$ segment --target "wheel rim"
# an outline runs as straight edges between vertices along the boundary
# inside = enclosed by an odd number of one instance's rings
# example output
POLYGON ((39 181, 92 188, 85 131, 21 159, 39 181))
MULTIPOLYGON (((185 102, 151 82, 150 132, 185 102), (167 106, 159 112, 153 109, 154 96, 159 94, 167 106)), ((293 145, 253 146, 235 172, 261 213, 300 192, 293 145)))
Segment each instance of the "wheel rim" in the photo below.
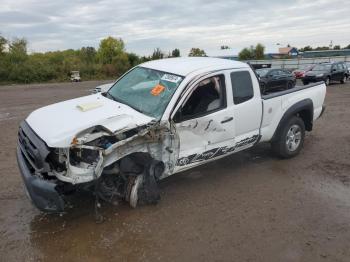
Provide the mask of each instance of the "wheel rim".
POLYGON ((131 186, 131 190, 129 198, 129 203, 132 208, 136 208, 138 201, 138 191, 141 186, 143 182, 143 175, 138 175, 134 181, 134 183, 132 187, 131 186))
POLYGON ((300 126, 296 125, 292 125, 288 131, 287 133, 286 142, 287 149, 292 152, 298 149, 299 146, 301 142, 301 139, 302 135, 300 126))

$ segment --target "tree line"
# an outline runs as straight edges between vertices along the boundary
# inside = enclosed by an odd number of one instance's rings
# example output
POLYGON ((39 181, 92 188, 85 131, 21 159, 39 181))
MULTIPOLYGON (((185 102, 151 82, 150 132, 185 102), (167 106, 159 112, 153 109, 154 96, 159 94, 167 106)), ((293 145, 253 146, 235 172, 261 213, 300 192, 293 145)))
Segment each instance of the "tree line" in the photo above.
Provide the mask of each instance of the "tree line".
MULTIPOLYGON (((11 41, 5 38, 0 35, 0 83, 19 83, 50 82, 65 81, 69 80, 71 71, 79 71, 83 80, 102 79, 116 79, 131 68, 139 64, 147 61, 169 57, 180 57, 180 50, 176 48, 168 53, 163 52, 160 48, 156 48, 151 56, 140 56, 134 53, 125 51, 125 44, 123 40, 119 38, 108 37, 100 41, 98 49, 89 46, 76 50, 70 49, 62 51, 55 51, 40 53, 28 53, 28 43, 26 39, 22 38, 16 38, 11 41)), ((192 56, 206 56, 205 52, 198 48, 192 48, 189 55, 192 56)))
POLYGON ((315 51, 332 50, 337 50, 346 49, 350 49, 350 43, 349 45, 342 47, 340 45, 328 46, 322 46, 316 47, 314 48, 309 45, 306 46, 299 49, 300 52, 309 51, 315 51))

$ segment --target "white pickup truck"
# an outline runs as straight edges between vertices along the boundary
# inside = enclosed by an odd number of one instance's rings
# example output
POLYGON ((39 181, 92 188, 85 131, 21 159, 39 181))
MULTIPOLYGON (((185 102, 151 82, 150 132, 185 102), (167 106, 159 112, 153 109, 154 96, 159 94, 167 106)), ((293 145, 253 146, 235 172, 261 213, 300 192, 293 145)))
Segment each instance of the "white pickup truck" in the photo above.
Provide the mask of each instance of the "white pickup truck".
POLYGON ((114 203, 121 200, 129 202, 133 208, 140 203, 155 203, 159 200, 158 181, 171 175, 223 157, 251 147, 260 142, 270 142, 274 151, 284 159, 297 155, 303 146, 305 131, 311 131, 315 120, 321 116, 324 110, 323 105, 327 89, 323 82, 298 87, 261 96, 259 83, 253 70, 245 63, 221 59, 207 58, 172 58, 144 63, 132 69, 121 77, 108 91, 62 102, 41 108, 33 112, 20 125, 17 155, 20 171, 30 197, 37 208, 47 212, 62 212, 65 207, 66 194, 81 188, 92 190, 98 198, 114 203))

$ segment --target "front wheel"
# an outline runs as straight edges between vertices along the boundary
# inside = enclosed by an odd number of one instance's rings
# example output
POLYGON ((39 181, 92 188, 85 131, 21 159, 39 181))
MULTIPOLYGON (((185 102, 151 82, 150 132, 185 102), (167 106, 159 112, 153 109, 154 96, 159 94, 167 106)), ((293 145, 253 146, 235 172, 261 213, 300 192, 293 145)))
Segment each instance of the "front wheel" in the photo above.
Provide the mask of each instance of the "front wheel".
POLYGON ((305 132, 305 126, 303 121, 300 117, 294 116, 288 120, 286 124, 282 127, 277 136, 276 140, 272 142, 272 150, 279 156, 283 158, 290 158, 296 156, 300 151, 302 147, 304 142, 305 132))

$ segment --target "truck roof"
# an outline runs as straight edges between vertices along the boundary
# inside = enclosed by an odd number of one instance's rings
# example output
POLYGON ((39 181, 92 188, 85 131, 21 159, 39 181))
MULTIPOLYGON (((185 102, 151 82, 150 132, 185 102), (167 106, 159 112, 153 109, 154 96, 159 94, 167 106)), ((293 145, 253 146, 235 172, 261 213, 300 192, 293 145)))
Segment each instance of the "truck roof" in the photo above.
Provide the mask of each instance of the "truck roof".
POLYGON ((199 70, 208 69, 208 71, 215 70, 227 69, 236 68, 245 68, 250 67, 246 63, 242 63, 242 62, 225 59, 204 57, 186 57, 184 58, 170 58, 150 61, 139 65, 141 66, 157 70, 175 74, 181 76, 185 76, 195 71, 199 70))

